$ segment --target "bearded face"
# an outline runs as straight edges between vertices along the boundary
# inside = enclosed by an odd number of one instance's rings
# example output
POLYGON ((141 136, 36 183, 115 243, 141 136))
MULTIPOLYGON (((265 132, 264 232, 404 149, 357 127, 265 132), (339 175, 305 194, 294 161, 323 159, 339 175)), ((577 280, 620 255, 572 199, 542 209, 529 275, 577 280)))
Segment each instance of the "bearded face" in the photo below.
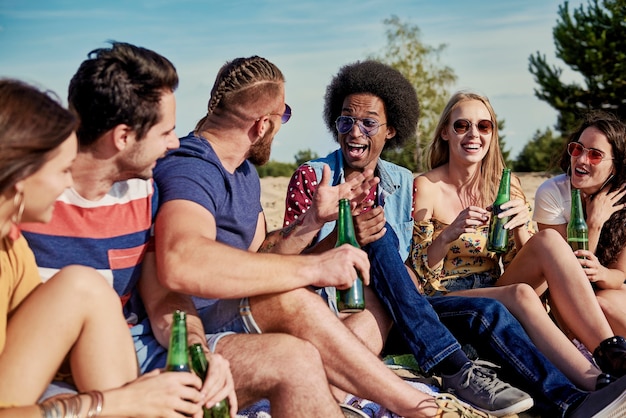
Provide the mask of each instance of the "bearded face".
POLYGON ((276 127, 275 123, 271 120, 269 120, 270 126, 265 135, 264 135, 257 141, 251 146, 249 153, 248 160, 254 164, 254 165, 259 166, 266 164, 269 160, 271 152, 271 147, 274 137, 276 133, 275 129, 276 127))

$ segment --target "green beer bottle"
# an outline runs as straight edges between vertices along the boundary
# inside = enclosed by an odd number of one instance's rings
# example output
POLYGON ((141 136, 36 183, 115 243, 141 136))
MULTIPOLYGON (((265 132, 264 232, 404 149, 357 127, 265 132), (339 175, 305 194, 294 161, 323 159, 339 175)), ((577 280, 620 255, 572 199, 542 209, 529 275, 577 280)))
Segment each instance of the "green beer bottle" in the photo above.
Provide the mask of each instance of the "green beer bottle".
POLYGON ((187 335, 186 312, 180 310, 176 310, 173 315, 173 322, 170 337, 169 346, 165 370, 167 371, 180 372, 190 372, 189 360, 187 350, 187 335))
MULTIPOLYGON (((204 382, 208 373, 209 365, 201 344, 197 343, 189 346, 189 356, 191 360, 191 367, 198 377, 204 382)), ((228 398, 225 398, 209 409, 205 407, 203 409, 203 418, 230 418, 230 412, 228 398)))
MULTIPOLYGON (((340 312, 353 313, 360 312, 365 308, 365 304, 363 287, 363 283, 361 278, 357 276, 356 280, 351 288, 342 290, 337 289, 337 304, 340 312)), ((360 248, 355 236, 354 226, 350 209, 350 204, 348 199, 340 199, 339 204, 339 210, 337 226, 338 235, 335 248, 347 243, 354 246, 360 248)))
POLYGON ((492 212, 489 226, 487 247, 488 251, 499 253, 506 252, 508 245, 508 230, 503 227, 509 221, 509 217, 499 218, 497 215, 502 212, 501 205, 509 201, 510 199, 510 177, 511 173, 509 168, 504 168, 502 174, 498 192, 496 199, 492 206, 492 212))
POLYGON ((588 227, 584 218, 580 189, 571 188, 571 210, 570 219, 567 226, 567 240, 573 251, 580 250, 588 250, 588 227))

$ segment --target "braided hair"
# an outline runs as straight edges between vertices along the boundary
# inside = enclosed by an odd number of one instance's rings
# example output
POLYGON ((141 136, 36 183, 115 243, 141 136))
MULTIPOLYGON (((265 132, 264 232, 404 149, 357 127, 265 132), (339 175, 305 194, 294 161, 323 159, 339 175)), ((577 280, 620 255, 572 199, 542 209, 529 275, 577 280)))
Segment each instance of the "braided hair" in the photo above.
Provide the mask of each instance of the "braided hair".
POLYGON ((284 76, 278 67, 264 58, 256 56, 245 58, 237 58, 223 65, 219 71, 212 89, 207 108, 207 114, 196 124, 196 131, 200 131, 202 126, 209 116, 215 114, 234 114, 242 118, 249 116, 250 106, 258 106, 260 101, 280 94, 284 80, 284 76))

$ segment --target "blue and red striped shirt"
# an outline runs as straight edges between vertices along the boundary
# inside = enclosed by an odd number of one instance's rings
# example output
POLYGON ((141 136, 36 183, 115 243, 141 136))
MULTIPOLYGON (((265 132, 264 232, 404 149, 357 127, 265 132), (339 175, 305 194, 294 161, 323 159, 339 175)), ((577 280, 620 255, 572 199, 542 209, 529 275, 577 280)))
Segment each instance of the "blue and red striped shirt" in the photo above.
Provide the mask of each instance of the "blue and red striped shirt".
POLYGON ((47 280, 60 269, 68 265, 77 264, 93 267, 104 276, 120 296, 124 305, 124 313, 129 323, 133 324, 145 317, 145 312, 135 289, 141 273, 141 264, 146 251, 153 251, 152 224, 156 212, 158 195, 152 180, 132 179, 115 183, 108 193, 98 201, 87 200, 78 195, 74 189, 67 189, 56 201, 52 221, 46 224, 32 223, 20 225, 22 231, 34 253, 43 281, 47 280))

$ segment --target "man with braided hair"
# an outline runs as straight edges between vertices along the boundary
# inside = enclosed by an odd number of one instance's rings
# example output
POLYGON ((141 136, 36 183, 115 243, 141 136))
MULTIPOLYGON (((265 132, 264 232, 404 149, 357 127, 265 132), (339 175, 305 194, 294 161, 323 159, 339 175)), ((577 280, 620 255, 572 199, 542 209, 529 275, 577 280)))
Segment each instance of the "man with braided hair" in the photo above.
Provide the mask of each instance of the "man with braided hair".
MULTIPOLYGON (((169 153, 156 167, 155 176, 161 195, 161 203, 155 225, 155 239, 158 277, 167 288, 192 295, 206 331, 210 333, 229 331, 235 333, 210 341, 211 348, 229 360, 238 398, 244 400, 246 391, 263 390, 256 373, 265 366, 267 356, 274 357, 286 348, 279 345, 263 345, 263 338, 274 333, 289 334, 315 349, 315 356, 321 356, 326 374, 338 397, 348 392, 370 399, 405 417, 437 416, 439 409, 434 398, 414 388, 395 375, 346 327, 309 286, 348 288, 359 272, 365 283, 369 283, 369 261, 362 250, 346 245, 315 255, 289 255, 258 252, 266 237, 266 224, 260 201, 260 181, 253 165, 268 162, 272 142, 281 125, 289 120, 292 111, 285 102, 284 77, 275 65, 260 56, 229 61, 219 71, 212 90, 207 113, 188 136, 181 139, 181 147, 169 153)), ((311 209, 293 229, 280 231, 301 247, 312 240, 320 225, 337 216, 337 201, 340 196, 360 200, 378 181, 370 170, 332 188, 328 171, 322 178, 311 209)), ((292 372, 280 366, 272 371, 279 375, 292 372)), ((311 390, 311 402, 317 402, 318 394, 311 390)), ((296 416, 327 416, 300 414, 296 416)))
MULTIPOLYGON (((151 226, 157 207, 159 192, 151 179, 155 163, 167 150, 179 147, 179 140, 174 131, 176 112, 174 90, 178 84, 178 76, 172 63, 155 52, 130 44, 114 42, 110 48, 96 49, 82 64, 70 82, 69 104, 82 120, 78 134, 80 149, 72 167, 73 187, 67 189, 56 203, 53 218, 47 225, 23 224, 24 233, 33 249, 43 277, 69 264, 89 265, 105 276, 120 296, 133 339, 141 372, 148 372, 165 366, 172 313, 175 308, 187 311, 188 342, 201 343, 208 352, 207 342, 218 336, 206 336, 190 296, 167 291, 157 281, 151 226)), ((255 344, 278 348, 266 354, 263 367, 254 367, 250 379, 251 390, 238 400, 234 395, 234 386, 227 362, 219 355, 208 356, 211 365, 203 390, 207 402, 214 403, 230 394, 231 414, 237 412, 238 405, 246 406, 264 397, 277 402, 276 416, 296 416, 299 412, 310 416, 341 417, 341 412, 331 394, 321 360, 311 345, 288 335, 273 334, 241 342, 253 350, 255 344), (309 402, 310 391, 316 391, 318 403, 309 402), (288 367, 291 373, 275 373, 279 367, 288 367)), ((163 391, 144 394, 156 405, 143 416, 156 416, 155 409, 179 405, 183 399, 155 399, 163 391)), ((63 382, 55 382, 48 394, 70 391, 63 382)), ((175 386, 170 382, 171 398, 176 395, 175 386)), ((169 384, 164 377, 160 385, 169 384)), ((189 389, 180 396, 189 395, 189 389)))
MULTIPOLYGON (((79 149, 71 168, 72 186, 67 188, 56 201, 52 218, 47 224, 23 224, 21 228, 35 256, 42 280, 46 281, 59 270, 71 265, 84 265, 96 269, 119 295, 123 313, 134 341, 140 372, 145 373, 165 366, 173 310, 186 310, 190 343, 200 343, 206 346, 206 338, 190 297, 166 290, 155 278, 155 261, 151 229, 158 201, 158 192, 152 179, 153 168, 157 159, 180 144, 175 133, 176 103, 174 92, 178 85, 178 75, 174 66, 168 59, 152 50, 124 42, 111 42, 110 46, 92 50, 81 64, 69 83, 68 104, 80 121, 77 133, 79 149)), ((203 386, 209 403, 214 403, 229 394, 234 411, 238 407, 227 362, 219 356, 208 356, 214 366, 203 386)), ((53 382, 44 397, 75 391, 66 380, 53 382)), ((157 406, 163 399, 153 399, 154 392, 145 395, 157 406)), ((145 410, 144 415, 162 415, 152 410, 145 410)))

